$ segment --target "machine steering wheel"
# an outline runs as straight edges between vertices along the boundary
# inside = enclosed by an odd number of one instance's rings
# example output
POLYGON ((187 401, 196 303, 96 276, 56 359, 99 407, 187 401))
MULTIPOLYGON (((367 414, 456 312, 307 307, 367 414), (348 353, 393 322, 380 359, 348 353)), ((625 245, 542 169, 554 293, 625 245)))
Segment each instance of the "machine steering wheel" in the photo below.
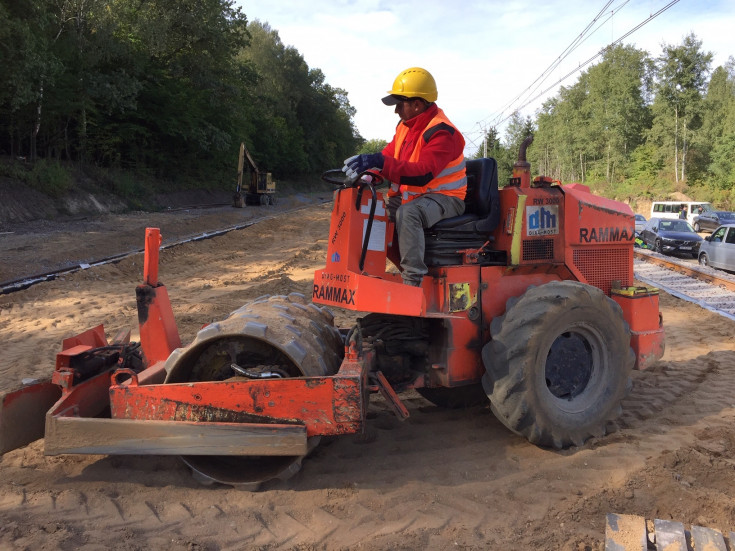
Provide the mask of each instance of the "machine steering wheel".
POLYGON ((345 188, 351 187, 355 187, 361 184, 367 183, 377 187, 383 183, 385 179, 381 173, 372 169, 365 171, 359 175, 357 179, 351 179, 340 169, 331 169, 324 172, 321 176, 322 180, 333 185, 345 188))

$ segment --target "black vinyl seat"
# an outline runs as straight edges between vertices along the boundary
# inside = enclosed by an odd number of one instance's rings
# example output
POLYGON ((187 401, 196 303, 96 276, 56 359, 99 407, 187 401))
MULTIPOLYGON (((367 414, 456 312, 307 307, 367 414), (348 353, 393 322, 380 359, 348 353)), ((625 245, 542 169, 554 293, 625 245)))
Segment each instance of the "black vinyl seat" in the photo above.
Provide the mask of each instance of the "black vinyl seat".
POLYGON ((494 240, 490 234, 498 226, 500 215, 497 164, 494 158, 482 158, 466 161, 467 187, 465 202, 465 213, 460 216, 444 219, 424 231, 425 239, 425 261, 428 266, 454 265, 462 263, 462 254, 458 253, 459 250, 480 248, 489 240, 494 240))

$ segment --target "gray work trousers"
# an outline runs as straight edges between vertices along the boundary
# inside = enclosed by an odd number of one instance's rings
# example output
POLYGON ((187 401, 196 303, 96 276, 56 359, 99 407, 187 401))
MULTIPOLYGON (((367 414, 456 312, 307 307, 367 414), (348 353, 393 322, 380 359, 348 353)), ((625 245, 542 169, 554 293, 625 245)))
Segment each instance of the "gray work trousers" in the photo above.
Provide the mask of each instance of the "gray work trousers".
POLYGON ((465 207, 464 201, 458 198, 437 193, 423 195, 409 202, 402 204, 397 210, 395 215, 399 249, 401 260, 402 276, 404 283, 417 286, 421 284, 422 278, 429 271, 424 261, 425 242, 424 237, 424 229, 432 226, 443 219, 458 216, 464 213, 465 207))

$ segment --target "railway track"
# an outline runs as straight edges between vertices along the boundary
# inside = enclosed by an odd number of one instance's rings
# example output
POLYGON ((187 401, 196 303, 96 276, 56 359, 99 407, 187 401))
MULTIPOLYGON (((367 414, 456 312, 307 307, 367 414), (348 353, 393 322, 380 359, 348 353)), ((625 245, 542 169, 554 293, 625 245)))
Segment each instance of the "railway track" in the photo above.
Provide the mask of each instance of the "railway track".
POLYGON ((704 267, 673 257, 668 257, 646 250, 635 250, 634 271, 637 280, 660 289, 672 295, 696 304, 730 319, 735 320, 735 278, 727 273, 711 268, 704 267))
MULTIPOLYGON (((131 256, 143 253, 143 248, 136 248, 119 253, 100 258, 87 262, 80 262, 64 268, 25 276, 15 279, 0 282, 0 295, 8 294, 26 289, 36 284, 48 281, 52 281, 59 277, 106 264, 112 264, 131 256)), ((168 249, 186 243, 199 241, 220 236, 233 231, 244 229, 253 225, 286 214, 290 214, 306 208, 312 205, 301 205, 273 214, 265 215, 242 223, 208 231, 198 234, 185 237, 162 245, 161 250, 168 249)), ((221 204, 212 204, 204 206, 169 209, 169 211, 198 209, 202 210, 219 206, 221 204)), ((328 201, 323 199, 322 203, 328 201)))

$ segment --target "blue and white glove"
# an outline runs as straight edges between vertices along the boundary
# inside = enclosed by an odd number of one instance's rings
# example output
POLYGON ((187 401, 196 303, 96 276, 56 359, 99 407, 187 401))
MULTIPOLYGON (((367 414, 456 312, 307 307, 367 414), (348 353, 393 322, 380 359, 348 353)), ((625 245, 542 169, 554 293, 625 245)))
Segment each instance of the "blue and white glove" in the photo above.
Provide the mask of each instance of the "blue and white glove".
POLYGON ((384 156, 380 153, 373 154, 366 154, 356 155, 345 160, 342 171, 345 172, 348 178, 353 181, 363 172, 371 168, 382 169, 384 164, 384 156))

